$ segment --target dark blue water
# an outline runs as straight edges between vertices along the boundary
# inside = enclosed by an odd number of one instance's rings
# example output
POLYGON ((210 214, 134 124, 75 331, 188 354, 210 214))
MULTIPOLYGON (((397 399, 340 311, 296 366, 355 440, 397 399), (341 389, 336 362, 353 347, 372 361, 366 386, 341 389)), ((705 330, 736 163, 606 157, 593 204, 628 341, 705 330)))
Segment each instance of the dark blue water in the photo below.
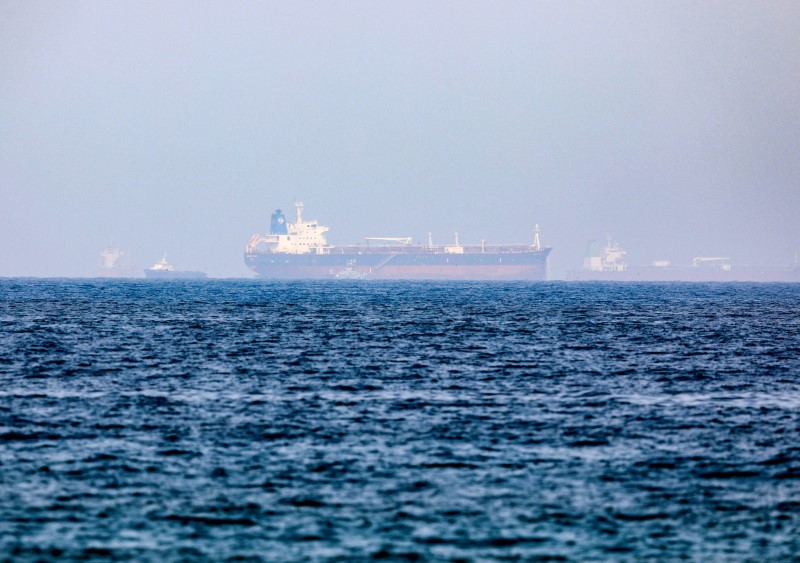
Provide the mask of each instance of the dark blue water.
POLYGON ((12 560, 367 560, 797 560, 800 556, 800 285, 762 284, 375 283, 351 281, 301 283, 58 281, 0 280, 0 553, 12 560))

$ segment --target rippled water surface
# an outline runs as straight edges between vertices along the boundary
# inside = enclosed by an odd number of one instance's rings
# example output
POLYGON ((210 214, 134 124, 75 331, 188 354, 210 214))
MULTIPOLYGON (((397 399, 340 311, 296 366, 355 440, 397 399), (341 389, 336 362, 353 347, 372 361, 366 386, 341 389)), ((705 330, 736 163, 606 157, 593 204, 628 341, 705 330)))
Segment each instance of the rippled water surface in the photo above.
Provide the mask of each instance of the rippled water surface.
POLYGON ((23 561, 87 558, 105 560, 537 560, 797 560, 800 556, 800 285, 699 284, 272 282, 41 281, 0 279, 0 557, 23 561))

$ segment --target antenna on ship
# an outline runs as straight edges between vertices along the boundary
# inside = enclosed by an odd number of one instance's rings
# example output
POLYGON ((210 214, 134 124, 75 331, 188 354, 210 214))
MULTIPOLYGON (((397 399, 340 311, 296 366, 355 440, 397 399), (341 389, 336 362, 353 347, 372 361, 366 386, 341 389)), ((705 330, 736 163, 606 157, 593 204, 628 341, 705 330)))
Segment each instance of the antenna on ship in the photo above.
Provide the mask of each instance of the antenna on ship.
POLYGON ((431 248, 433 247, 432 234, 431 232, 428 232, 428 247, 431 248))
POLYGON ((455 232, 455 246, 460 246, 459 241, 459 233, 457 232, 455 232))
POLYGON ((534 232, 533 245, 532 245, 534 250, 537 251, 541 250, 540 238, 539 234, 540 232, 540 228, 539 224, 536 224, 535 227, 534 232))
POLYGON ((296 208, 297 216, 297 223, 298 225, 302 223, 302 211, 304 206, 303 202, 299 201, 295 201, 294 204, 296 208))

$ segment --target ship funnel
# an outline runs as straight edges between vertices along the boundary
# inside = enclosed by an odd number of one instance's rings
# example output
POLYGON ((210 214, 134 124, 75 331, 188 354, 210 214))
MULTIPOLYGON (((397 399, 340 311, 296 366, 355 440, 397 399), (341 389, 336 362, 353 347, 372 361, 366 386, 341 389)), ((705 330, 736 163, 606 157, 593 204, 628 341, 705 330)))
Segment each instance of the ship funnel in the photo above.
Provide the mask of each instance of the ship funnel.
POLYGON ((270 233, 279 235, 282 234, 288 234, 288 231, 285 216, 281 209, 277 209, 271 216, 270 233))

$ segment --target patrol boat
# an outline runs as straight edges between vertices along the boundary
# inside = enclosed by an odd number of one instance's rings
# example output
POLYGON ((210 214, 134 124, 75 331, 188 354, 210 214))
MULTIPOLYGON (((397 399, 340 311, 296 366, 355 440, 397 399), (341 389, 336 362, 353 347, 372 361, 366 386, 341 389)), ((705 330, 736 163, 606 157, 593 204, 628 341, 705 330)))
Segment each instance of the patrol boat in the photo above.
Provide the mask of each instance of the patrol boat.
POLYGON ((190 279, 203 279, 207 278, 206 273, 198 271, 180 271, 176 270, 169 264, 165 254, 161 260, 150 268, 144 270, 145 276, 148 279, 168 280, 179 279, 185 280, 190 279))

